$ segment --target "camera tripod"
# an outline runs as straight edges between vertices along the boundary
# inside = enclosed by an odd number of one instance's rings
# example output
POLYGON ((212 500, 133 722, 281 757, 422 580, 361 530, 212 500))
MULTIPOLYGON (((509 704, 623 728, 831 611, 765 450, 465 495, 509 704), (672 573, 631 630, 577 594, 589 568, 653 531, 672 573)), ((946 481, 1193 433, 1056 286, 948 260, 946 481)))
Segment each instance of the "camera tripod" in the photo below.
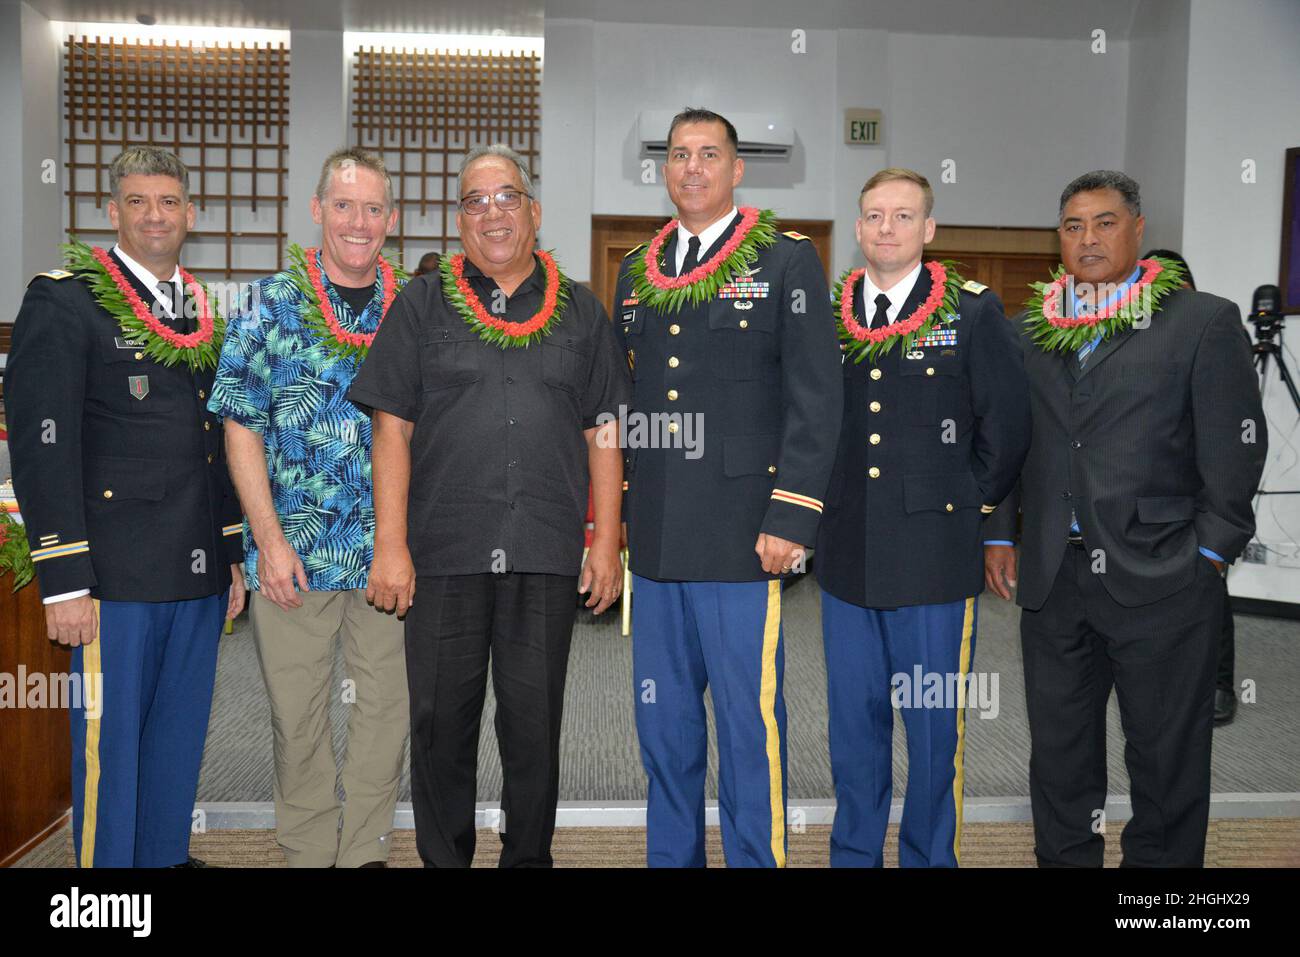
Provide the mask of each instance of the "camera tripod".
POLYGON ((1286 363, 1279 336, 1282 324, 1281 317, 1269 317, 1262 319, 1252 319, 1256 326, 1257 341, 1252 345, 1255 365, 1259 373, 1261 393, 1266 380, 1270 356, 1275 361, 1281 380, 1289 392, 1298 414, 1300 414, 1300 395, 1293 375, 1286 363))

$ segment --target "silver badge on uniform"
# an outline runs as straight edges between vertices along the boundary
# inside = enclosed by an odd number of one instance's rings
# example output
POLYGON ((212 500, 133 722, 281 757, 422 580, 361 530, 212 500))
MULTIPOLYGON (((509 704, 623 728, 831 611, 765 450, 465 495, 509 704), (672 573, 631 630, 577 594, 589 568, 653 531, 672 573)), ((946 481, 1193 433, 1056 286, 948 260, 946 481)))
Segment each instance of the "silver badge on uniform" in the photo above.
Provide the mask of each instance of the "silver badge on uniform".
POLYGON ((147 374, 137 376, 129 376, 128 381, 130 394, 138 400, 143 400, 149 393, 149 383, 147 374))
POLYGON ((925 355, 923 351, 912 350, 906 353, 906 358, 909 360, 919 360, 924 359, 925 355))
POLYGON ((734 309, 739 310, 749 310, 753 308, 753 304, 752 300, 736 300, 733 304, 734 309))

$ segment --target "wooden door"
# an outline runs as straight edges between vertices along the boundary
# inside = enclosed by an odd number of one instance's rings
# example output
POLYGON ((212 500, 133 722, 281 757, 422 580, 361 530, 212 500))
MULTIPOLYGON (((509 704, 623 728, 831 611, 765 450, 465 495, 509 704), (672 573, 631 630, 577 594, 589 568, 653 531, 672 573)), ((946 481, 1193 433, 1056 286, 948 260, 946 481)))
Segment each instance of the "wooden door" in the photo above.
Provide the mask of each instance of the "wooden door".
MULTIPOLYGON (((613 299, 622 260, 629 250, 653 237, 664 225, 666 220, 659 217, 610 216, 592 216, 592 231, 591 289, 613 316, 613 299)), ((832 222, 826 221, 797 220, 781 219, 780 224, 781 231, 795 231, 806 235, 813 243, 824 267, 829 269, 832 222)))
POLYGON ((933 242, 926 248, 926 258, 955 260, 962 275, 987 285, 1001 298, 1008 317, 1019 313, 1032 293, 1028 283, 1049 280, 1059 261, 1059 241, 1055 229, 976 227, 940 227, 933 242))

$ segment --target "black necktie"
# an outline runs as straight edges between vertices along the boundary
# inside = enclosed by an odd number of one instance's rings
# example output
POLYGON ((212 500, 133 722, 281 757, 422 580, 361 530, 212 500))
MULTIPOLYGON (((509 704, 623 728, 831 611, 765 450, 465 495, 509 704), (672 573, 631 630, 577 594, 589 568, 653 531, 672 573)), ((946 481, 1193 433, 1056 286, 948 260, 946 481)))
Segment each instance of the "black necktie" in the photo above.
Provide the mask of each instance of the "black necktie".
POLYGON ((164 315, 160 317, 164 323, 175 330, 184 332, 186 324, 184 314, 184 298, 179 295, 177 286, 170 282, 159 282, 157 287, 162 301, 171 312, 171 316, 164 315))
POLYGON ((876 310, 872 318, 869 328, 874 329, 885 328, 888 324, 887 312, 891 304, 888 298, 885 294, 881 293, 875 298, 876 310))
POLYGON ((698 267, 699 263, 700 239, 696 236, 692 236, 689 241, 686 256, 678 276, 683 276, 698 267))

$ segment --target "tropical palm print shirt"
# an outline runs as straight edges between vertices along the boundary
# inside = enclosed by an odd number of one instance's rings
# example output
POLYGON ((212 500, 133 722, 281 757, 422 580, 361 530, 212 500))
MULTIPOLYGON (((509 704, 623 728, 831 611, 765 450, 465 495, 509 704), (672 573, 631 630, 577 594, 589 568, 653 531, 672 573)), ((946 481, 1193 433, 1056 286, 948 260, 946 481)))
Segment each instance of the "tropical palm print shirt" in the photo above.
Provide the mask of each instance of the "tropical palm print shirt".
MULTIPOLYGON (((304 562, 310 591, 365 589, 373 551, 375 525, 371 463, 371 420, 345 397, 361 362, 333 356, 301 316, 307 300, 288 271, 258 281, 238 314, 229 320, 208 410, 263 435, 273 503, 286 539, 304 562)), ((358 317, 321 270, 322 281, 340 324, 345 330, 370 333, 378 329, 382 306, 382 281, 377 277, 373 298, 358 317)), ((246 519, 243 531, 247 588, 258 589, 258 550, 246 519)))

